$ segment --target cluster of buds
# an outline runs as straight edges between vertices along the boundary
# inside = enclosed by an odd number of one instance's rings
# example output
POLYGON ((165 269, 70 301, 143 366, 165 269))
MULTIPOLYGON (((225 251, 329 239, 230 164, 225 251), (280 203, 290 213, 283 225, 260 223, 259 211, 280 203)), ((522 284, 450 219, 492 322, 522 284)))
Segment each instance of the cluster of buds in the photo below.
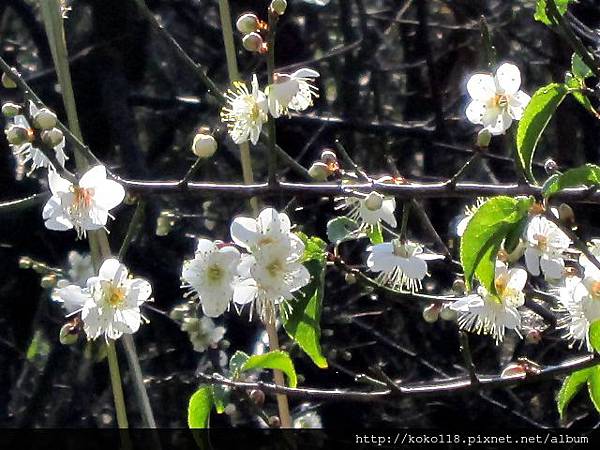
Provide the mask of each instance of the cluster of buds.
POLYGON ((320 161, 315 161, 311 166, 309 170, 309 174, 315 181, 325 181, 332 176, 338 175, 340 171, 340 166, 336 155, 331 149, 326 149, 321 152, 320 161))
MULTIPOLYGON (((264 33, 268 31, 268 23, 258 18, 256 14, 249 12, 241 15, 236 22, 236 28, 243 36, 242 43, 245 49, 251 52, 265 54, 269 50, 265 41, 264 33)), ((272 0, 269 7, 269 15, 276 17, 283 15, 287 7, 287 0, 272 0)))

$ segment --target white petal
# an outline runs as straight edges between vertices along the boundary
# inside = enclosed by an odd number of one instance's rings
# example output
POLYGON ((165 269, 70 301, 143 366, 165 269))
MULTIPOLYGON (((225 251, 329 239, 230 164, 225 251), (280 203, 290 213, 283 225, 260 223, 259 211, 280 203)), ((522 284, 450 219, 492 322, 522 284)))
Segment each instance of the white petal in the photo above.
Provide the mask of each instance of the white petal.
POLYGON ((292 277, 287 284, 289 291, 293 292, 307 285, 310 281, 311 277, 309 272, 304 265, 298 263, 296 268, 293 269, 292 277))
POLYGON ((486 102, 496 94, 496 85, 493 76, 489 74, 474 74, 469 80, 467 84, 467 90, 472 99, 486 102))
POLYGON ((390 253, 371 253, 367 260, 367 265, 371 271, 388 273, 395 269, 398 265, 398 260, 401 259, 390 253))
POLYGON ((292 78, 316 78, 320 76, 319 72, 316 71, 312 69, 306 68, 302 68, 291 74, 292 78))
POLYGON ((247 249, 256 244, 257 238, 257 220, 247 217, 238 217, 233 220, 230 229, 230 233, 233 241, 237 244, 247 249))
POLYGON ((105 180, 97 185, 94 194, 94 200, 96 204, 108 210, 113 208, 122 203, 125 197, 125 190, 120 184, 112 180, 105 180))
POLYGON ((487 112, 487 108, 486 103, 479 100, 473 100, 468 106, 466 110, 466 114, 467 118, 471 123, 476 124, 482 124, 485 116, 487 112))
POLYGON ((239 282, 234 286, 233 300, 235 303, 243 305, 252 302, 255 298, 257 294, 258 290, 256 283, 254 279, 247 279, 239 282))
POLYGON ((59 193, 69 192, 72 185, 72 183, 67 180, 63 178, 54 170, 48 170, 48 178, 49 186, 53 195, 57 195, 59 193))
POLYGON ((525 255, 526 266, 528 271, 534 276, 540 276, 540 252, 536 249, 530 247, 525 250, 524 256, 525 255))
POLYGON ((418 257, 412 257, 407 259, 399 258, 401 262, 400 266, 403 271, 408 278, 422 280, 426 276, 427 272, 427 266, 426 262, 418 257))
POLYGON ((99 278, 104 280, 113 281, 118 279, 119 281, 123 278, 123 271, 125 274, 125 278, 127 275, 127 270, 125 266, 120 263, 117 259, 111 258, 104 261, 101 266, 99 272, 99 278))
POLYGON ((565 265, 563 259, 560 257, 555 257, 548 255, 543 255, 540 259, 540 265, 541 269, 544 274, 546 280, 558 280, 562 278, 564 274, 564 267, 565 265))
POLYGON ((518 91, 516 94, 509 99, 509 112, 514 120, 521 120, 524 111, 531 98, 530 96, 522 91, 518 91))
POLYGON ((79 182, 79 186, 83 188, 93 188, 103 183, 106 179, 106 168, 102 165, 97 165, 88 170, 81 178, 79 182))
POLYGON ((527 272, 520 268, 511 268, 508 272, 508 280, 507 287, 515 290, 519 292, 523 290, 527 281, 527 272))
POLYGON ((146 280, 141 278, 127 279, 124 284, 129 290, 132 297, 136 300, 136 304, 138 305, 149 299, 152 294, 152 287, 150 283, 146 280))
POLYGON ((497 115, 490 114, 489 120, 484 117, 484 122, 485 128, 489 130, 492 135, 497 135, 504 134, 511 124, 513 119, 510 115, 507 110, 503 110, 497 115))
POLYGON ((502 91, 502 93, 509 95, 513 95, 517 93, 521 85, 521 76, 520 71, 517 66, 512 64, 506 63, 501 65, 498 69, 496 73, 496 82, 498 86, 502 91))
POLYGON ((83 290, 80 286, 72 285, 67 286, 56 290, 55 293, 56 297, 60 298, 67 313, 69 314, 78 310, 81 309, 86 302, 91 299, 89 292, 83 290))

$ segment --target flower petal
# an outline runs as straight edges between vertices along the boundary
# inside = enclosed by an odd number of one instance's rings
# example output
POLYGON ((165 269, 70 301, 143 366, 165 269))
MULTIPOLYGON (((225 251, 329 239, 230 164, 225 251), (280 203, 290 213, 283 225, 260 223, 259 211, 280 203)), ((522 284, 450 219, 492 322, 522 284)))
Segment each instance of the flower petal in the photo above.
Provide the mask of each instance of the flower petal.
POLYGON ((509 63, 503 63, 498 69, 496 73, 496 82, 498 86, 504 94, 511 95, 516 94, 519 89, 521 85, 521 76, 520 71, 517 66, 509 63))
POLYGON ((482 102, 486 102, 496 94, 496 87, 494 79, 491 74, 474 74, 469 80, 467 84, 467 90, 472 99, 481 101, 482 102))
POLYGON ((78 185, 83 188, 94 188, 99 185, 103 183, 106 179, 106 168, 102 165, 97 165, 88 170, 81 178, 78 185))
POLYGON ((233 300, 235 303, 243 305, 251 302, 257 297, 258 289, 255 280, 251 278, 240 281, 234 287, 233 300))
POLYGON ((233 221, 230 227, 230 233, 233 241, 242 247, 248 249, 254 245, 255 245, 258 237, 257 228, 257 220, 247 217, 236 217, 233 221))

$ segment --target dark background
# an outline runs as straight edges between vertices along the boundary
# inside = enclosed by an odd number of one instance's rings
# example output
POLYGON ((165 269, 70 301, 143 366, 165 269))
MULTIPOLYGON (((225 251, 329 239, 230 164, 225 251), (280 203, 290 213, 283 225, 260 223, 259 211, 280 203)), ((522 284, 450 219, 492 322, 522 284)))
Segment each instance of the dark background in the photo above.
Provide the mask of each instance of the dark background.
MULTIPOLYGON (((432 0, 332 0, 326 8, 292 0, 278 30, 276 66, 303 65, 319 70, 320 98, 307 114, 278 121, 278 144, 306 167, 338 138, 356 161, 372 175, 396 173, 424 181, 450 177, 469 158, 477 129, 463 116, 468 99, 465 86, 469 73, 486 69, 478 17, 486 17, 500 61, 512 61, 522 69, 523 89, 529 93, 552 80, 561 81, 569 67, 571 51, 557 35, 533 19, 534 1, 432 0)), ((131 0, 76 0, 65 24, 76 99, 85 142, 104 163, 124 178, 180 179, 195 159, 188 149, 195 130, 206 125, 216 130, 220 146, 217 153, 196 175, 198 180, 241 181, 239 150, 224 133, 215 101, 207 95, 201 83, 150 28, 131 0)), ((57 333, 64 322, 63 313, 40 285, 40 274, 17 267, 20 256, 28 256, 54 267, 64 266, 69 249, 86 250, 86 241, 75 241, 74 233, 57 233, 44 229, 40 204, 27 210, 0 214, 0 427, 103 427, 115 425, 107 364, 85 357, 83 340, 76 346, 60 346, 57 333), (32 341, 41 342, 36 351, 30 350, 32 341)), ((441 320, 431 325, 422 321, 423 302, 393 298, 348 283, 333 269, 327 273, 322 345, 331 369, 319 370, 297 349, 291 349, 304 386, 361 388, 352 379, 376 363, 383 363, 388 376, 410 382, 463 372, 455 323, 441 320)), ((508 389, 422 399, 409 398, 373 404, 292 404, 295 412, 316 408, 325 426, 467 427, 554 427, 560 425, 554 401, 560 379, 508 389)), ((130 249, 125 262, 138 274, 153 281, 155 307, 165 312, 182 301, 179 277, 182 259, 192 257, 195 235, 227 240, 230 218, 247 211, 246 202, 237 198, 207 197, 198 192, 149 198, 144 228, 130 249), (175 211, 179 217, 168 236, 155 236, 156 219, 163 210, 175 211)), ((145 313, 152 322, 135 335, 148 390, 159 427, 185 427, 187 400, 198 384, 193 375, 197 369, 211 372, 216 358, 194 352, 185 333, 166 316, 147 309, 145 313)), ((3 0, 0 4, 0 53, 18 68, 42 99, 64 117, 51 57, 35 1, 3 0)), ((216 0, 147 1, 149 5, 176 40, 224 91, 228 82, 216 0)), ((538 152, 539 163, 550 155, 563 167, 598 161, 600 126, 573 99, 567 99, 548 129, 538 152)), ((498 373, 507 362, 523 355, 540 363, 555 363, 571 353, 558 331, 549 328, 538 345, 508 337, 504 345, 496 348, 489 338, 472 338, 475 361, 480 372, 498 373)), ((467 174, 467 178, 484 182, 515 182, 512 156, 513 136, 494 138, 488 156, 467 174)), ((4 139, 0 139, 0 200, 12 200, 45 190, 44 171, 16 182, 14 159, 4 139)), ((297 202, 304 208, 291 215, 307 234, 324 236, 326 222, 335 215, 332 200, 309 198, 297 202)), ((217 321, 227 327, 228 355, 239 349, 250 353, 260 336, 260 326, 230 312, 217 321)), ((452 221, 462 212, 463 202, 441 199, 422 203, 443 239, 452 243, 452 221)), ((583 41, 595 48, 600 39, 594 31, 600 15, 596 1, 580 0, 569 19, 580 18, 583 41)), ((598 416, 583 395, 573 405, 565 425, 583 429, 597 425, 598 416)), ((122 205, 110 227, 111 247, 118 250, 135 207, 122 205)), ((256 72, 264 86, 265 63, 254 55, 240 50, 238 56, 244 80, 256 72)), ((583 237, 595 236, 597 206, 574 207, 583 237)), ((444 293, 455 277, 442 266, 435 266, 425 288, 430 293, 444 293)), ((268 1, 231 1, 234 16, 251 9, 264 17, 268 1)), ((256 180, 266 179, 265 148, 261 145, 251 148, 256 180)), ((365 241, 343 247, 347 260, 363 264, 365 241)), ((411 218, 410 234, 430 245, 419 219, 411 218)), ((140 423, 133 396, 127 396, 131 425, 140 423)), ((242 406, 234 424, 255 424, 242 406)), ((264 201, 281 209, 290 199, 275 197, 264 201)), ((127 394, 132 393, 125 360, 121 362, 127 394)), ((1 100, 19 99, 14 91, 0 90, 1 100)), ((228 425, 228 416, 213 417, 213 425, 228 425)), ((266 402, 266 413, 275 414, 275 401, 266 402)), ((280 173, 289 180, 299 179, 285 168, 280 173)), ((542 175, 542 163, 535 168, 542 175)))

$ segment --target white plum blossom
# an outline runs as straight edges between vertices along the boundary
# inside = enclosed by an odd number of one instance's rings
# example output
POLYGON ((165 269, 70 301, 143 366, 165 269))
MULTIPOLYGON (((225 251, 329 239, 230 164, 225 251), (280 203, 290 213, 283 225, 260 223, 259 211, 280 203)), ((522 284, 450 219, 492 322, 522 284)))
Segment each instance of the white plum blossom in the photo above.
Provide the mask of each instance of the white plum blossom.
POLYGON ((227 100, 226 104, 221 111, 221 120, 227 124, 230 136, 236 144, 241 144, 250 140, 254 146, 258 141, 263 125, 268 119, 267 111, 268 113, 267 97, 259 88, 256 75, 253 75, 250 92, 245 82, 234 82, 234 89, 229 89, 225 95, 227 100))
POLYGON ((488 73, 480 73, 472 75, 467 84, 467 90, 472 99, 466 110, 467 119, 475 124, 480 124, 492 134, 497 135, 504 134, 514 120, 520 120, 526 107, 530 100, 530 96, 519 89, 521 85, 521 75, 517 66, 505 62, 497 70, 495 75, 488 73))
POLYGON ((555 281, 563 278, 565 265, 563 257, 563 253, 569 248, 571 241, 567 235, 553 222, 542 216, 536 215, 529 220, 524 235, 526 247, 525 252, 525 260, 528 271, 534 276, 540 276, 540 270, 544 275, 546 280, 551 281, 555 281))
POLYGON ((184 317, 181 327, 181 330, 187 332, 188 334, 194 350, 198 352, 203 352, 212 347, 216 347, 218 343, 222 340, 226 330, 224 327, 215 325, 214 321, 208 317, 204 316, 200 318, 190 317, 184 317))
POLYGON ((260 319, 267 323, 273 323, 275 316, 275 306, 294 299, 294 293, 310 282, 310 274, 300 261, 304 253, 305 246, 301 239, 291 232, 291 223, 288 216, 271 208, 265 208, 256 219, 241 217, 236 218, 231 225, 231 237, 237 244, 251 252, 242 256, 238 271, 238 277, 234 290, 233 301, 240 306, 253 302, 260 319))
POLYGON ((395 216, 396 202, 394 197, 386 197, 376 192, 373 192, 364 198, 351 197, 347 197, 340 199, 336 209, 349 209, 348 217, 355 221, 359 222, 361 230, 371 225, 372 227, 384 222, 393 227, 397 227, 397 221, 395 216))
POLYGON ((506 329, 512 329, 518 332, 521 325, 521 317, 517 309, 524 304, 525 299, 523 291, 527 280, 527 272, 521 268, 508 268, 504 263, 496 262, 495 287, 498 295, 494 295, 482 287, 478 287, 477 294, 469 295, 452 303, 449 307, 458 313, 458 324, 461 329, 474 333, 491 335, 497 343, 502 342, 504 338, 506 329))
POLYGON ((86 296, 77 296, 78 293, 74 287, 85 287, 88 279, 94 275, 94 271, 91 256, 90 254, 82 254, 76 251, 70 251, 68 255, 68 261, 69 267, 67 271, 68 279, 63 278, 58 281, 56 286, 53 290, 51 296, 52 300, 61 303, 68 315, 82 308, 86 296), (69 287, 72 283, 76 286, 69 287), (65 292, 61 290, 67 288, 65 292))
POLYGON ((237 274, 237 266, 240 260, 240 253, 235 247, 225 245, 219 241, 215 242, 205 239, 199 239, 194 259, 184 261, 182 272, 182 278, 185 287, 189 287, 198 298, 205 316, 218 317, 226 311, 232 298, 233 292, 233 281, 237 274))
POLYGON ((594 276, 587 276, 582 279, 578 277, 566 277, 562 286, 555 291, 559 299, 561 310, 566 315, 560 319, 558 329, 566 329, 564 338, 570 341, 571 347, 577 341, 579 341, 579 348, 585 346, 589 352, 593 352, 594 350, 589 339, 589 333, 590 325, 596 321, 600 320, 600 273, 595 273, 594 276))
POLYGON ((85 303, 91 298, 88 290, 78 285, 69 284, 67 280, 60 280, 57 286, 53 291, 51 297, 56 302, 61 304, 68 316, 81 311, 85 303))
POLYGON ((91 168, 82 176, 77 185, 63 178, 53 170, 49 171, 48 178, 52 196, 43 208, 43 216, 45 225, 49 230, 63 231, 75 228, 79 237, 85 236, 86 231, 104 228, 109 216, 109 211, 120 204, 125 196, 125 190, 118 182, 106 179, 106 170, 104 166, 100 165, 91 168))
POLYGON ((443 256, 434 254, 424 253, 423 248, 420 244, 409 241, 401 241, 397 239, 390 242, 375 245, 369 248, 370 253, 367 260, 367 265, 371 271, 380 273, 377 278, 381 283, 389 286, 395 289, 408 289, 414 292, 421 287, 422 280, 428 273, 427 261, 439 259, 443 259, 443 256))
POLYGON ((69 285, 56 290, 55 295, 63 301, 65 309, 72 314, 80 311, 84 330, 89 341, 104 335, 106 340, 111 339, 117 339, 124 334, 132 334, 138 330, 142 319, 140 305, 149 300, 152 293, 152 288, 149 282, 144 279, 129 277, 128 269, 116 259, 106 259, 100 268, 98 276, 91 277, 87 280, 86 287, 75 285, 69 285))
POLYGON ((152 293, 152 287, 147 280, 140 278, 130 278, 127 267, 115 259, 107 259, 100 268, 98 276, 89 279, 87 285, 89 297, 83 306, 81 317, 84 323, 84 330, 89 340, 93 340, 104 334, 106 340, 111 339, 117 339, 124 334, 133 334, 139 329, 142 319, 140 307, 143 303, 149 300, 152 293))
POLYGON ((292 252, 301 256, 304 249, 304 245, 299 237, 291 232, 292 224, 286 213, 280 213, 276 210, 272 208, 265 208, 260 213, 257 219, 249 217, 236 217, 233 221, 230 227, 230 231, 232 239, 237 245, 251 252, 256 252, 268 245, 275 244, 288 248, 292 252))
POLYGON ((255 308, 262 321, 266 323, 274 323, 276 310, 275 306, 294 299, 294 293, 310 282, 310 274, 304 265, 299 262, 304 250, 304 245, 293 250, 289 247, 276 244, 267 244, 251 255, 244 255, 238 268, 239 278, 235 286, 233 300, 237 305, 242 305, 254 303, 255 308))
POLYGON ((278 118, 282 115, 288 114, 288 110, 303 111, 313 105, 313 98, 318 98, 318 90, 314 85, 314 79, 320 76, 318 72, 314 70, 306 68, 302 68, 291 74, 278 73, 274 74, 274 83, 268 86, 265 92, 267 93, 269 111, 274 118, 278 118))

